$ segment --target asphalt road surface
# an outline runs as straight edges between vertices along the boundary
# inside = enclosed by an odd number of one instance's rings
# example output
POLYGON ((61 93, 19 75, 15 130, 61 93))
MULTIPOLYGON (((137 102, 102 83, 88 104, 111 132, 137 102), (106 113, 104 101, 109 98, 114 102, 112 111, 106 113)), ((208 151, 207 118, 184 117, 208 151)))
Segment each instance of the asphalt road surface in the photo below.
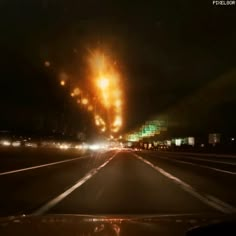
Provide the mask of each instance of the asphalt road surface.
POLYGON ((95 214, 106 215, 121 214, 125 215, 134 214, 192 214, 219 213, 228 214, 236 212, 236 157, 184 153, 140 151, 136 152, 125 150, 84 154, 69 150, 57 150, 25 149, 14 151, 5 149, 0 151, 0 184, 1 188, 0 201, 0 216, 27 214, 39 215, 44 214, 95 214))

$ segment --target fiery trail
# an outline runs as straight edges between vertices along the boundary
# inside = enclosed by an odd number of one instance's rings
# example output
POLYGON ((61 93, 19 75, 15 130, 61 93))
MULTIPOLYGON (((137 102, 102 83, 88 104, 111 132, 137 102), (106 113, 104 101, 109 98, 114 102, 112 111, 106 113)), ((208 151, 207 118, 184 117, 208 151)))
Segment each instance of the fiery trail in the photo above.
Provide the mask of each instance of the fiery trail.
POLYGON ((93 85, 96 92, 96 95, 101 104, 103 105, 107 112, 107 118, 109 122, 109 128, 111 132, 118 132, 122 126, 123 121, 122 118, 122 92, 120 75, 111 59, 106 55, 102 51, 97 50, 90 54, 89 63, 91 72, 91 76, 93 85))
POLYGON ((83 87, 78 86, 78 82, 71 78, 67 73, 63 72, 59 73, 59 82, 60 86, 66 87, 69 91, 71 98, 75 99, 78 104, 84 107, 87 111, 92 113, 94 118, 95 124, 100 130, 101 132, 105 132, 114 133, 119 132, 123 124, 122 113, 122 109, 123 103, 122 94, 121 77, 116 66, 116 62, 113 62, 109 57, 99 50, 91 51, 88 60, 90 72, 90 81, 89 93, 83 89, 83 87))

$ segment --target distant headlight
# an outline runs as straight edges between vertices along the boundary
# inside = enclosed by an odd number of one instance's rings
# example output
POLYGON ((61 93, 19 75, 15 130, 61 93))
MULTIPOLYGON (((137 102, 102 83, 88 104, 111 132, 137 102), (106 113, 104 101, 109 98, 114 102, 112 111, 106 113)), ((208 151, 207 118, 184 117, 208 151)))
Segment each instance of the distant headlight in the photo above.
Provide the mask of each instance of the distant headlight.
POLYGON ((2 140, 0 143, 2 146, 11 146, 11 142, 7 140, 2 140))
POLYGON ((83 149, 83 146, 81 145, 77 145, 76 144, 75 149, 79 149, 79 150, 83 149))
POLYGON ((26 143, 25 145, 26 147, 30 147, 37 148, 39 146, 35 143, 26 143))
POLYGON ((97 150, 101 148, 101 146, 99 145, 93 144, 95 145, 91 145, 90 144, 89 149, 93 150, 97 150))
POLYGON ((17 147, 21 146, 21 142, 19 141, 16 141, 12 142, 12 144, 13 147, 17 147))
POLYGON ((68 146, 70 145, 63 144, 59 145, 59 148, 62 149, 66 150, 70 147, 68 146))

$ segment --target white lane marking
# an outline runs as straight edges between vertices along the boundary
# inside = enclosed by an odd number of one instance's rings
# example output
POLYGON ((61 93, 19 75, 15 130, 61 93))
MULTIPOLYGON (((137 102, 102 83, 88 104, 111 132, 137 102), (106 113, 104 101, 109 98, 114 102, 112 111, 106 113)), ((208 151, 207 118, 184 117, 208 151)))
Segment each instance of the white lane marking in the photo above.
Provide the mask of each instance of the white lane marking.
POLYGON ((198 193, 193 187, 176 177, 167 172, 161 168, 152 164, 152 163, 146 160, 140 156, 133 154, 134 155, 140 160, 147 164, 156 170, 163 175, 170 179, 177 184, 183 189, 190 194, 198 199, 204 203, 221 212, 226 213, 234 213, 236 212, 236 208, 235 208, 224 202, 214 197, 208 197, 211 195, 202 194, 198 193))
POLYGON ((225 174, 227 174, 236 175, 236 172, 233 172, 220 169, 212 167, 206 166, 199 164, 194 163, 180 160, 173 159, 168 157, 158 156, 158 158, 160 158, 165 159, 170 161, 182 163, 194 166, 197 166, 203 168, 210 169, 216 171, 221 172, 225 174))
POLYGON ((56 205, 60 202, 70 194, 82 185, 87 181, 92 178, 95 174, 97 174, 99 170, 100 170, 104 167, 116 156, 118 152, 117 152, 105 162, 97 168, 93 169, 90 171, 83 177, 79 180, 78 180, 76 184, 71 187, 64 192, 59 195, 51 200, 33 213, 31 214, 34 215, 41 215, 45 213, 56 205))
POLYGON ((236 163, 225 162, 221 161, 211 160, 208 159, 208 160, 200 158, 195 158, 187 156, 185 157, 183 157, 187 159, 198 160, 212 163, 216 163, 229 165, 236 166, 236 163))
POLYGON ((66 160, 55 162, 50 163, 36 166, 29 167, 15 170, 4 172, 0 173, 0 177, 1 176, 17 173, 30 170, 37 169, 50 166, 59 164, 69 162, 74 161, 85 158, 89 157, 89 155, 85 155, 87 156, 82 156, 80 157, 67 160, 66 160))
POLYGON ((232 206, 227 203, 226 203, 215 197, 211 195, 207 194, 206 195, 208 199, 210 199, 215 202, 219 204, 220 205, 221 205, 226 208, 232 208, 232 206))
MULTIPOLYGON (((182 155, 181 157, 181 155, 177 155, 176 157, 176 155, 172 155, 173 158, 178 158, 180 157, 185 159, 198 160, 206 162, 215 163, 224 164, 229 165, 236 166, 236 163, 226 162, 222 161, 218 161, 209 159, 204 159, 196 157, 191 157, 186 155, 182 155)), ((167 157, 170 158, 170 157, 171 156, 167 157)))
MULTIPOLYGON (((201 153, 185 152, 173 152, 176 153, 177 154, 197 156, 201 156, 204 157, 202 156, 214 157, 225 158, 229 158, 236 159, 236 155, 221 154, 217 154, 201 153)), ((158 152, 163 152, 169 154, 167 153, 172 154, 174 153, 169 151, 168 151, 160 151, 158 152)))

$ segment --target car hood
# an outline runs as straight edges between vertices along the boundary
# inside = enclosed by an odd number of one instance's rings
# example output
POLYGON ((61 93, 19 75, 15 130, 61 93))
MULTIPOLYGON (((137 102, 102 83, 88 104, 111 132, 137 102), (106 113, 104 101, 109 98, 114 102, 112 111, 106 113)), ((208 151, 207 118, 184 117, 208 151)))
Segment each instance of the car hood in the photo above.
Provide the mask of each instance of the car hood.
POLYGON ((97 235, 111 236, 126 235, 134 235, 138 236, 145 235, 145 236, 152 235, 161 235, 165 236, 180 235, 186 235, 186 232, 194 228, 198 228, 199 226, 206 225, 218 224, 221 222, 235 221, 235 216, 209 215, 197 215, 188 214, 184 215, 151 215, 143 216, 136 215, 116 216, 108 215, 104 216, 88 215, 55 215, 33 216, 29 216, 9 217, 0 219, 0 235, 4 236, 7 235, 26 235, 24 236, 32 235, 36 236, 41 235, 55 235, 59 236, 64 235, 88 236, 97 235))

